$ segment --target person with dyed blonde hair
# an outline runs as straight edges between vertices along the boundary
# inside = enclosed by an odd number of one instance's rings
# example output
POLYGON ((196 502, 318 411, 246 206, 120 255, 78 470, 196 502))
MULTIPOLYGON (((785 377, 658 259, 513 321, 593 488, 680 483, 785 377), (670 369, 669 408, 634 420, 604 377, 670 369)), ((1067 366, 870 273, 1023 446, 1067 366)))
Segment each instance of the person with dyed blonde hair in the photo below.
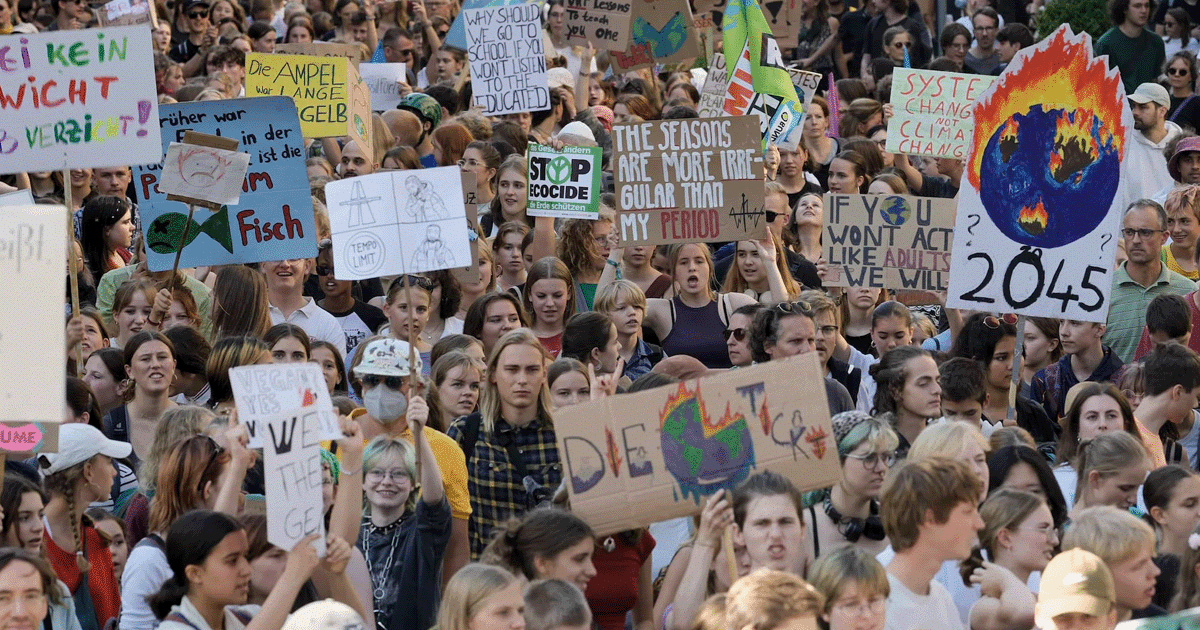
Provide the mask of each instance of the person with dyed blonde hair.
POLYGON ((823 597, 823 608, 817 620, 821 630, 883 630, 886 618, 886 601, 891 591, 886 571, 876 558, 861 547, 848 546, 821 556, 811 568, 808 575, 810 583, 823 597))
POLYGON ((472 630, 479 623, 485 621, 510 630, 521 630, 525 629, 523 590, 525 582, 503 567, 487 564, 472 563, 465 566, 453 575, 447 583, 438 612, 436 627, 440 630, 472 630))
POLYGON ((646 295, 636 283, 626 279, 620 279, 597 290, 594 309, 609 316, 616 326, 620 345, 620 355, 624 362, 624 376, 634 380, 650 371, 663 355, 661 347, 647 342, 642 338, 642 324, 645 317, 647 301, 646 295))
POLYGON ((1156 541, 1154 532, 1148 524, 1125 510, 1107 506, 1098 506, 1074 513, 1062 541, 1062 550, 1080 549, 1093 553, 1105 563, 1112 574, 1115 586, 1115 604, 1119 621, 1165 615, 1166 611, 1152 603, 1155 590, 1155 579, 1161 572, 1153 561, 1156 541))
POLYGON ((1175 187, 1167 196, 1163 205, 1167 215, 1167 229, 1171 237, 1171 242, 1163 245, 1161 252, 1162 262, 1169 270, 1180 274, 1193 281, 1200 280, 1200 269, 1196 263, 1197 241, 1200 236, 1200 185, 1192 184, 1186 184, 1175 187))
POLYGON ((793 628, 804 619, 816 619, 823 608, 823 599, 820 593, 804 580, 791 573, 765 569, 750 574, 734 583, 727 594, 725 616, 728 630, 771 630, 793 628))

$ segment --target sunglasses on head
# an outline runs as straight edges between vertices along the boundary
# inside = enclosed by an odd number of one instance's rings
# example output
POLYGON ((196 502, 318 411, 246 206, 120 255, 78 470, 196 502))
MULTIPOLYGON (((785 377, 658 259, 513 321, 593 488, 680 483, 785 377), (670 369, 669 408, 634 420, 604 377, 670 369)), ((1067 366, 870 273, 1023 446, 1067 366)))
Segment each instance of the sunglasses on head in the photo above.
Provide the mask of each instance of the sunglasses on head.
POLYGON ((361 383, 366 386, 372 388, 382 384, 393 390, 400 390, 402 386, 403 381, 402 377, 394 376, 384 376, 369 374, 361 377, 361 383))
POLYGON ((723 331, 723 336, 726 342, 732 336, 737 342, 743 342, 746 338, 748 332, 746 328, 738 328, 734 329, 727 329, 723 331))
POLYGON ((418 275, 407 274, 398 277, 393 280, 389 289, 404 286, 414 286, 431 292, 435 287, 434 282, 427 277, 418 275))
POLYGON ((1001 328, 1001 324, 1015 325, 1018 319, 1017 315, 1013 313, 1007 313, 998 317, 990 315, 984 318, 984 324, 991 329, 997 329, 1001 328))

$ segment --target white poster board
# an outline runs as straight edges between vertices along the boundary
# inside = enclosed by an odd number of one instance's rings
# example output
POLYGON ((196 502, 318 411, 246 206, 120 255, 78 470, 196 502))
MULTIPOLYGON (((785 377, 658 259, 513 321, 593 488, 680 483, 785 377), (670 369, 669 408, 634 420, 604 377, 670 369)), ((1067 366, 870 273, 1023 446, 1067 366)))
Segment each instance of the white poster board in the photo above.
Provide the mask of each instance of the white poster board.
POLYGON ((440 168, 379 173, 331 182, 326 185, 326 199, 331 221, 335 277, 341 280, 356 280, 388 275, 450 269, 467 266, 472 260, 461 182, 461 172, 457 166, 440 168))
POLYGON ((20 189, 8 193, 0 194, 0 206, 30 206, 35 205, 35 201, 29 189, 20 189))
POLYGON ((359 66, 359 76, 366 85, 370 94, 372 111, 383 111, 395 109, 402 97, 398 83, 406 83, 406 65, 402 63, 364 63, 359 66))
POLYGON ((958 198, 947 307, 1096 322, 1107 321, 1113 266, 1127 186, 1119 162, 1134 142, 1134 123, 1118 69, 1107 67, 1107 57, 1093 58, 1091 37, 1085 32, 1075 36, 1065 24, 1050 37, 1019 53, 1002 76, 978 98, 971 113, 976 125, 958 198))
POLYGON ((159 163, 163 154, 159 132, 158 105, 150 29, 142 25, 0 36, 3 61, 0 65, 0 173, 61 170, 69 168, 103 167, 159 163))
POLYGON ((313 407, 261 418, 259 423, 264 435, 265 488, 268 542, 289 552, 300 540, 311 534, 318 534, 318 539, 313 543, 320 556, 324 556, 326 551, 322 486, 323 480, 320 447, 322 428, 318 412, 313 407))
POLYGON ((281 413, 305 411, 313 411, 318 422, 317 439, 334 440, 342 438, 336 411, 333 407, 324 377, 319 367, 313 363, 252 365, 233 368, 228 372, 240 421, 247 426, 250 436, 249 447, 263 449, 264 443, 262 422, 281 413))
POLYGON ((547 110, 550 105, 541 23, 541 7, 536 3, 463 10, 468 44, 467 54, 474 90, 474 100, 482 107, 484 116, 497 116, 510 113, 547 110))
POLYGON ((9 299, 0 300, 0 368, 6 376, 0 380, 0 421, 28 423, 62 422, 65 393, 64 351, 65 345, 64 315, 68 211, 62 206, 28 205, 24 206, 5 206, 0 215, 0 276, 7 278, 9 299))
POLYGON ((250 157, 248 153, 226 150, 205 146, 172 142, 168 147, 162 167, 162 174, 158 186, 163 193, 207 201, 220 205, 238 204, 250 157))

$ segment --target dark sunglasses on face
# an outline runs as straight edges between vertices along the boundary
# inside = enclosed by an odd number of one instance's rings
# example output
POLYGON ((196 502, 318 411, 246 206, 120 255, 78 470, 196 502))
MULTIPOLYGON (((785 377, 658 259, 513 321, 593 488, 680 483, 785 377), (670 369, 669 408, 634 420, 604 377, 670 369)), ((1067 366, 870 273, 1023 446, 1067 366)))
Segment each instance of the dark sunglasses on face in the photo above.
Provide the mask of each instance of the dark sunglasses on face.
POLYGON ((746 338, 747 332, 747 328, 738 328, 734 329, 727 329, 723 331, 723 336, 726 342, 732 336, 737 342, 743 342, 746 338))
POLYGON ((1189 74, 1189 70, 1185 68, 1169 68, 1167 71, 1168 74, 1174 76, 1185 76, 1189 74))
POLYGON ((766 219, 768 223, 773 222, 783 213, 779 213, 767 210, 765 212, 766 219))
POLYGON ((208 15, 208 11, 204 11, 200 12, 192 12, 188 13, 188 17, 192 19, 206 18, 208 15))
POLYGON ((402 377, 394 376, 384 376, 369 374, 363 376, 361 379, 362 384, 372 388, 382 384, 393 390, 400 390, 402 385, 402 377))
POLYGON ((318 265, 315 267, 315 271, 318 276, 334 276, 334 269, 332 265, 318 265))

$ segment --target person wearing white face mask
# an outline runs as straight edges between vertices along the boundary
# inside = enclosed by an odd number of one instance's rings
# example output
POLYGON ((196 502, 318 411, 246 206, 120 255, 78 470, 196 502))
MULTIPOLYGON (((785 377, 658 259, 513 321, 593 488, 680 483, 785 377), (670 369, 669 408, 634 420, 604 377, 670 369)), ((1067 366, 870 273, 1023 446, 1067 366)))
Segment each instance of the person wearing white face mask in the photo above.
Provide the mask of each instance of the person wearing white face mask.
MULTIPOLYGON (((423 428, 429 412, 424 399, 419 393, 427 386, 420 377, 421 363, 419 353, 412 353, 415 363, 410 365, 410 346, 405 340, 376 337, 363 340, 361 347, 362 359, 351 369, 361 384, 361 394, 365 409, 352 412, 351 417, 359 422, 366 438, 384 437, 403 440, 419 447, 414 438, 414 431, 423 428), (421 416, 418 423, 414 424, 414 414, 421 416)), ((449 503, 451 514, 450 538, 445 548, 443 575, 447 578, 468 562, 467 522, 471 512, 464 455, 457 443, 443 433, 431 428, 425 428, 424 435, 433 459, 440 470, 439 485, 449 503)))

